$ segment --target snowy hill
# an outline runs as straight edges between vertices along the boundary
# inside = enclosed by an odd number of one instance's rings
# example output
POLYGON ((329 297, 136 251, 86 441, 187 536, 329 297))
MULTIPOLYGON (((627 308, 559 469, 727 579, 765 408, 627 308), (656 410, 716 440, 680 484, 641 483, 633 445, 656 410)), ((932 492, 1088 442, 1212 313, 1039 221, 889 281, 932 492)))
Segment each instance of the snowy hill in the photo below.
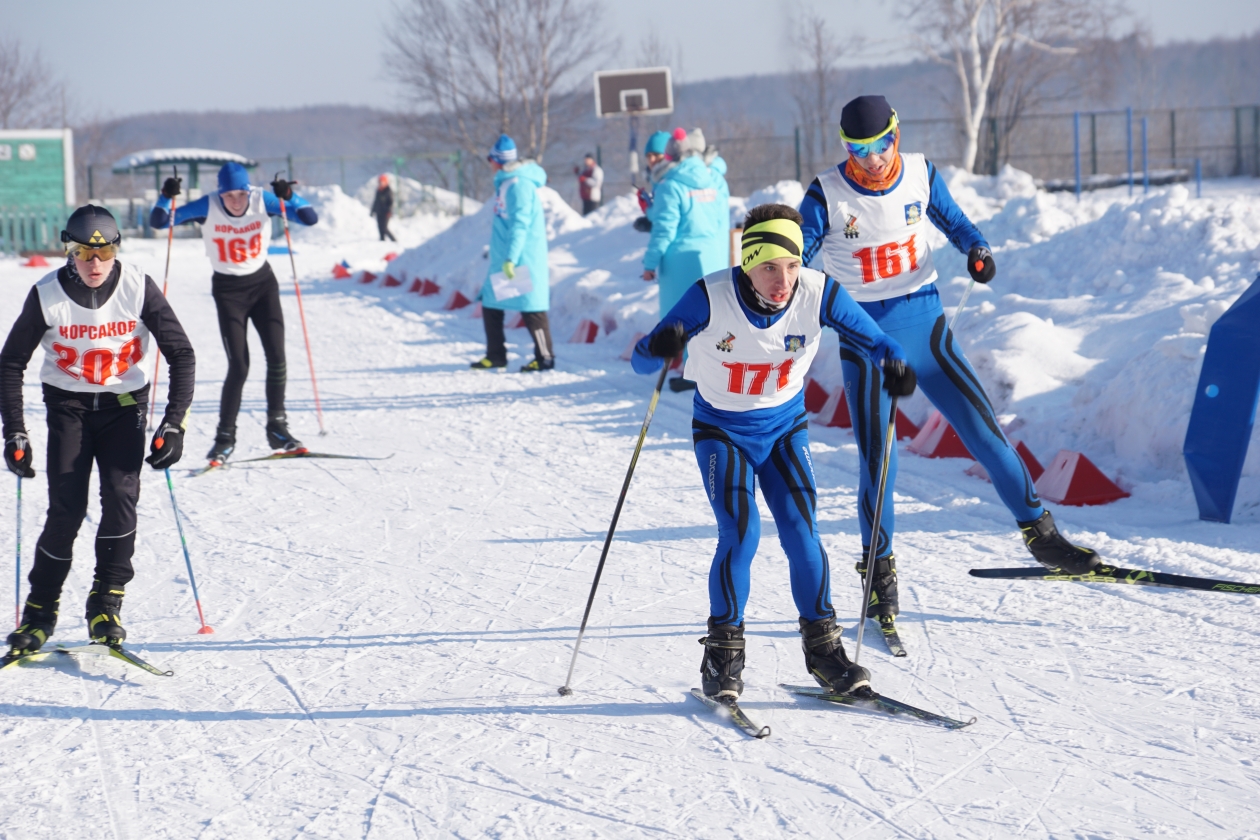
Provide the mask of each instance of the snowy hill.
MULTIPOLYGON (((573 697, 559 696, 594 570, 652 387, 617 357, 635 332, 654 321, 656 288, 639 280, 637 208, 624 196, 585 220, 548 195, 559 369, 542 375, 469 371, 484 342, 471 308, 441 310, 447 292, 475 289, 484 273, 488 211, 407 231, 391 273, 436 279, 445 294, 427 298, 359 279, 399 246, 377 242, 361 202, 332 191, 321 198, 326 225, 295 245, 328 435, 319 438, 287 257, 274 257, 287 323, 291 429, 318 451, 391 455, 386 461, 273 461, 188 477, 212 441, 225 365, 201 242, 174 240, 169 296, 197 351, 197 389, 184 457, 173 479, 211 635, 201 635, 163 474, 144 470, 133 580, 122 613, 131 647, 176 675, 156 678, 111 659, 58 659, 0 672, 0 838, 577 837, 581 838, 978 837, 1254 837, 1260 676, 1255 595, 970 578, 966 570, 1030 562, 992 487, 963 473, 968 462, 902 456, 897 492, 904 659, 892 659, 868 630, 861 660, 886 695, 978 723, 957 733, 788 696, 776 684, 806 681, 785 558, 767 517, 754 570, 743 705, 774 733, 763 742, 746 738, 686 694, 697 681, 715 527, 691 448, 690 394, 663 394, 632 484, 576 666, 573 697), (590 346, 563 343, 578 318, 617 321, 590 346), (342 258, 357 270, 350 281, 327 276, 342 258)), ((1200 522, 1174 455, 1205 329, 1257 270, 1256 182, 1215 183, 1201 201, 1170 189, 1130 200, 1121 190, 1075 199, 1037 194, 1018 172, 994 180, 950 174, 954 191, 997 246, 998 277, 965 314, 959 333, 989 386, 1039 455, 1077 444, 1133 485, 1133 497, 1099 508, 1056 508, 1062 529, 1119 564, 1242 581, 1260 581, 1257 478, 1246 479, 1233 526, 1200 522)), ((821 537, 832 562, 832 595, 851 646, 857 587, 856 448, 847 430, 811 427, 821 537)), ((27 572, 46 503, 44 412, 33 363, 23 389, 38 478, 22 482, 22 572, 27 572)), ((81 641, 98 509, 94 490, 52 642, 81 641)), ((239 459, 265 452, 262 356, 257 346, 238 431, 239 459)), ((12 314, 43 272, 0 257, 0 299, 12 314)), ((161 279, 165 242, 127 239, 122 256, 161 279)), ((961 293, 962 259, 941 252, 943 296, 952 305, 961 293)), ((15 541, 14 491, 0 488, 0 547, 15 541)), ((515 368, 530 344, 523 330, 509 330, 515 368)))

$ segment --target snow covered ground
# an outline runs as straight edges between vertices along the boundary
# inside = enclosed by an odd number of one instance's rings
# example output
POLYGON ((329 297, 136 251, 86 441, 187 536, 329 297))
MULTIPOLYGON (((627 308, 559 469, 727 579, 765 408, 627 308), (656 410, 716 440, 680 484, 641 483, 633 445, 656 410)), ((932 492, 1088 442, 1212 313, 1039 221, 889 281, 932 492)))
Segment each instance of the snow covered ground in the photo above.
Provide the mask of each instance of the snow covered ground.
MULTIPOLYGON (((298 257, 329 436, 318 438, 293 294, 286 289, 292 427, 316 450, 394 455, 384 462, 295 461, 185 477, 211 442, 224 366, 200 243, 176 239, 170 297, 198 349, 198 395, 176 487, 212 635, 200 637, 170 504, 160 473, 144 473, 136 567, 123 613, 135 651, 177 672, 164 680, 109 660, 46 663, 5 671, 0 688, 0 837, 715 837, 1260 837, 1260 624, 1253 596, 971 579, 967 568, 1027 563, 1004 507, 959 461, 901 457, 898 550, 907 659, 892 660, 876 642, 862 653, 880 691, 978 723, 957 733, 787 697, 776 683, 806 681, 782 552, 767 519, 749 607, 746 707, 774 731, 767 741, 750 741, 685 695, 697 681, 714 528, 690 448, 689 395, 664 394, 605 571, 569 698, 558 697, 602 541, 652 386, 617 358, 634 332, 652 323, 656 292, 636 278, 645 237, 628 228, 637 211, 620 198, 587 220, 551 205, 558 371, 538 376, 468 371, 484 345, 471 309, 440 311, 446 291, 480 281, 485 214, 468 217, 391 264, 391 272, 435 278, 445 294, 427 298, 326 277, 338 259, 375 272, 392 246, 364 233, 299 240, 298 257), (562 343, 580 317, 618 325, 591 346, 562 343)), ((1260 233, 1254 181, 1216 184, 1202 202, 1172 189, 1130 201, 1123 190, 1074 198, 1032 193, 1016 172, 996 181, 953 174, 954 188, 997 246, 999 277, 962 322, 963 341, 1004 410, 1027 421, 1021 434, 1045 460, 1059 447, 1081 448, 1132 487, 1134 497, 1101 508, 1057 508, 1062 527, 1119 564, 1256 582, 1260 577, 1257 477, 1246 478, 1233 526, 1200 523, 1176 455, 1206 327, 1255 274, 1260 233)), ((850 627, 857 600, 856 446, 845 430, 812 429, 823 536, 833 564, 833 599, 850 627)), ((90 579, 95 510, 81 533, 56 640, 82 639, 81 605, 90 579)), ((247 386, 238 457, 264 453, 261 368, 247 386)), ((42 271, 0 259, 0 301, 11 314, 42 271)), ((42 473, 24 486, 24 570, 47 503, 42 473)), ((25 394, 38 467, 46 447, 41 405, 32 369, 25 394)), ((160 279, 164 242, 130 241, 124 254, 160 279)), ((942 255, 942 293, 951 305, 961 292, 962 260, 942 255)), ((13 515, 0 516, 0 545, 13 545, 13 515)), ((508 335, 526 353, 525 332, 508 335)))

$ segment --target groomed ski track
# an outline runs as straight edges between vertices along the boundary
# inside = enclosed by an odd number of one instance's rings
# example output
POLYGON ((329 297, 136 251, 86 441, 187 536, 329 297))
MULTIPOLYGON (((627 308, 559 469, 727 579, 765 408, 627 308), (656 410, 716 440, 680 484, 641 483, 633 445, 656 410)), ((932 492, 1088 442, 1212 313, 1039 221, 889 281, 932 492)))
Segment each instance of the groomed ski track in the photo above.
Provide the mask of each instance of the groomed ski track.
MULTIPOLYGON (((1019 837, 1252 836, 1260 822, 1260 619, 1250 596, 973 579, 966 570, 1027 560, 991 487, 963 474, 961 462, 902 457, 898 493, 899 629, 912 655, 894 660, 868 629, 862 657, 880 693, 977 724, 959 733, 792 698, 777 683, 806 681, 783 554, 766 515, 749 608, 745 706, 775 737, 752 741, 687 696, 698 675, 714 529, 690 447, 689 394, 663 394, 603 578, 569 698, 558 697, 598 553, 652 386, 615 358, 623 342, 558 346, 559 371, 539 376, 467 371, 482 350, 482 323, 436 302, 314 279, 303 287, 330 437, 318 439, 287 260, 273 256, 287 308, 290 424, 309 446, 333 452, 398 455, 384 462, 300 460, 183 478, 211 443, 224 367, 201 243, 176 240, 170 296, 198 351, 198 395, 176 488, 211 635, 201 637, 161 473, 144 470, 135 579, 122 611, 134 651, 177 674, 162 680, 111 660, 61 660, 5 670, 0 691, 0 837, 195 838, 601 837, 1019 837)), ((1260 568, 1254 514, 1228 527, 1197 522, 1190 493, 1160 488, 1160 497, 1055 512, 1063 528, 1121 565, 1250 581, 1260 568)), ((833 565, 833 597, 851 643, 857 589, 856 448, 845 430, 812 428, 822 533, 833 565)), ((39 477, 25 483, 24 571, 28 570, 46 504, 46 427, 32 363, 25 394, 39 477)), ((98 506, 94 490, 53 642, 80 642, 98 506)), ((253 367, 239 429, 239 457, 263 453, 263 354, 253 338, 253 367)), ((12 578, 12 481, 0 483, 0 590, 7 605, 12 578)), ((0 297, 11 316, 41 271, 0 260, 0 297)), ((163 242, 130 241, 124 254, 160 280, 163 242)), ((354 250, 302 246, 298 265, 312 272, 354 250)))

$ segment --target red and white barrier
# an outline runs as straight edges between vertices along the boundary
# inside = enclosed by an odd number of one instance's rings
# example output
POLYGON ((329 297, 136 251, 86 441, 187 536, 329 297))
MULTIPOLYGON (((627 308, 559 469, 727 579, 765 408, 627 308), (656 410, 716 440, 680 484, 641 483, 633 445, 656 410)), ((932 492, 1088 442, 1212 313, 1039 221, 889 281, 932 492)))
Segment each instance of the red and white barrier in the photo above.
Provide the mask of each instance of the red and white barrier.
POLYGON ((403 280, 397 278, 390 274, 386 274, 383 285, 384 287, 389 288, 399 287, 403 285, 403 280))
POLYGON ((634 336, 625 349, 619 357, 623 361, 631 361, 635 348, 639 341, 648 334, 641 332, 636 332, 634 336))
POLYGON ((468 306, 473 302, 461 292, 456 289, 443 306, 443 310, 448 311, 457 310, 468 306))
POLYGON ((587 344, 594 343, 598 333, 599 327, 595 322, 589 319, 582 319, 570 340, 570 343, 580 343, 587 344))
POLYGON ((332 278, 340 280, 352 278, 352 274, 343 264, 339 263, 334 265, 332 272, 332 278))
POLYGON ((1106 476, 1083 453, 1067 450, 1060 450, 1035 484, 1038 493, 1042 499, 1053 503, 1074 506, 1099 505, 1129 497, 1129 493, 1122 489, 1106 476))
POLYGON ((804 399, 807 412, 812 413, 816 413, 820 412, 826 403, 830 396, 827 390, 811 377, 807 377, 804 390, 804 399))
POLYGON ((937 410, 933 410, 927 421, 909 445, 908 450, 920 456, 931 458, 953 458, 951 457, 974 459, 952 427, 937 410))

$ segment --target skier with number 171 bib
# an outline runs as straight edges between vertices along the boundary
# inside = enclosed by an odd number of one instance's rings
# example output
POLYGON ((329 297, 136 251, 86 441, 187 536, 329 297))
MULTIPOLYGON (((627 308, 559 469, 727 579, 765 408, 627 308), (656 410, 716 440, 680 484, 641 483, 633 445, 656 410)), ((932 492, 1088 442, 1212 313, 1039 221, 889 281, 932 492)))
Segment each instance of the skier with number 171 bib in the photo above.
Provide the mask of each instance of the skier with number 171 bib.
MULTIPOLYGON (((999 496, 1014 516, 1029 550, 1042 565, 1071 574, 1083 574, 1100 561, 1093 550, 1072 544, 1058 532, 1050 512, 1041 505, 1026 466, 999 427, 993 407, 949 329, 934 281, 937 276, 923 221, 931 221, 966 258, 972 280, 986 285, 996 273, 988 243, 952 198, 936 167, 921 154, 899 153, 899 117, 883 96, 861 96, 843 106, 840 135, 850 157, 813 180, 801 204, 806 264, 819 257, 826 275, 840 283, 884 331, 903 345, 925 395, 953 427, 969 451, 985 467, 999 496)), ((891 402, 880 392, 881 370, 842 335, 840 351, 845 389, 861 461, 859 496, 860 524, 864 548, 856 569, 864 579, 872 538, 877 542, 876 566, 868 617, 878 618, 887 634, 898 611, 896 570, 892 547, 896 451, 893 447, 879 535, 871 535, 883 443, 891 402)))
MULTIPOLYGON (((220 402, 220 415, 214 443, 206 458, 213 464, 221 464, 233 453, 236 442, 236 421, 249 368, 247 322, 252 321, 262 344, 266 363, 267 442, 272 449, 292 453, 304 447, 289 431, 285 411, 286 365, 283 314, 280 303, 278 282, 267 259, 271 236, 271 217, 280 216, 283 202, 286 217, 302 225, 314 225, 319 220, 315 210, 291 189, 294 182, 278 177, 271 183, 272 193, 250 184, 248 171, 240 163, 228 162, 218 172, 218 191, 176 208, 173 224, 199 223, 213 271, 211 287, 228 364, 220 402)), ((167 178, 149 220, 154 229, 164 229, 171 223, 171 200, 180 194, 180 178, 167 178)))
POLYGON ((717 270, 694 283, 636 348, 631 361, 637 373, 650 373, 688 348, 685 376, 698 384, 693 401, 693 443, 704 486, 718 523, 718 544, 709 575, 710 614, 701 671, 703 693, 718 698, 737 698, 742 691, 745 650, 743 615, 750 588, 750 567, 760 538, 760 519, 753 494, 756 480, 774 518, 788 562, 807 668, 821 686, 844 695, 870 685, 870 673, 847 658, 831 602, 829 565, 816 522, 816 495, 802 385, 818 348, 822 327, 829 326, 883 373, 883 385, 899 397, 914 391, 914 375, 899 344, 884 334, 838 283, 802 265, 801 217, 794 208, 776 203, 754 207, 745 217, 740 266, 717 270))

